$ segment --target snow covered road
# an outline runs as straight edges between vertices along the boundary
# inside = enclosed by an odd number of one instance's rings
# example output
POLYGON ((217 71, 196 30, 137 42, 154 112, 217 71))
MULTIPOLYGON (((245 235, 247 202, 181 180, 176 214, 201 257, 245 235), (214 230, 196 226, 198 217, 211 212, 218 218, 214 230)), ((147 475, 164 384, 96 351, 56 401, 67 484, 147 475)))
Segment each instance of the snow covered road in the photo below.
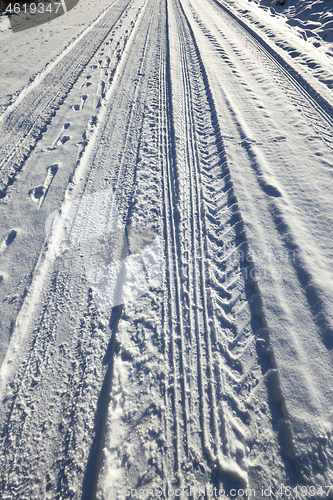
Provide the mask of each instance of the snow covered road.
MULTIPOLYGON (((333 246, 333 114, 331 89, 321 93, 321 85, 250 27, 222 0, 115 0, 2 110, 0 117, 0 266, 1 336, 0 489, 3 499, 72 499, 175 498, 175 490, 184 491, 183 498, 266 498, 265 487, 281 498, 333 498, 332 450, 333 246)), ((74 15, 82 2, 65 16, 74 15)))

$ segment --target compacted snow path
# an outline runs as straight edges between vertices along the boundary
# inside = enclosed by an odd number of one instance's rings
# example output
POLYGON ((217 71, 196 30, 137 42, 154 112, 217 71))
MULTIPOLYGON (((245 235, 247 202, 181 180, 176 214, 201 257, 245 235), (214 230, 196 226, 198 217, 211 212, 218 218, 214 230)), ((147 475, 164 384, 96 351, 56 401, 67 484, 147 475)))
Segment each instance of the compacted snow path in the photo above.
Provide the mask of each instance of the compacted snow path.
POLYGON ((333 498, 332 482, 332 293, 333 169, 332 147, 333 117, 331 104, 317 93, 291 65, 285 62, 220 0, 117 0, 34 80, 0 116, 1 164, 0 300, 2 304, 0 487, 3 499, 74 499, 173 498, 183 490, 183 498, 267 498, 270 487, 275 496, 282 485, 288 486, 287 498, 333 498))

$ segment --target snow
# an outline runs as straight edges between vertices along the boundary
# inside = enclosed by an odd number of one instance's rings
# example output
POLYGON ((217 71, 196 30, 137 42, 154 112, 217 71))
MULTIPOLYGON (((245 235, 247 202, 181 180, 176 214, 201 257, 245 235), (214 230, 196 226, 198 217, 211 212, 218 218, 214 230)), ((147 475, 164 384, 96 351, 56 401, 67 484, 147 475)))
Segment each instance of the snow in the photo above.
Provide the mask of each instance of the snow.
POLYGON ((330 102, 330 98, 326 88, 332 89, 333 82, 332 77, 332 55, 331 44, 326 42, 318 41, 315 37, 311 38, 304 35, 303 30, 296 26, 291 26, 293 19, 288 23, 288 18, 282 13, 275 11, 275 9, 267 8, 262 10, 256 2, 245 0, 226 0, 225 4, 243 18, 251 29, 258 33, 259 38, 268 43, 269 50, 273 50, 295 69, 297 73, 304 75, 306 81, 316 88, 322 96, 326 96, 330 102))
POLYGON ((66 47, 75 42, 85 29, 89 29, 94 20, 111 4, 108 0, 103 0, 97 3, 94 1, 88 0, 83 3, 80 3, 65 15, 58 18, 49 23, 16 33, 12 33, 7 15, 0 17, 0 42, 3 48, 0 57, 1 72, 0 77, 0 88, 1 104, 7 100, 14 101, 22 89, 37 77, 47 66, 51 66, 58 56, 64 56, 66 47))
POLYGON ((273 9, 277 12, 287 17, 287 24, 299 28, 297 31, 303 38, 312 40, 316 47, 322 45, 322 40, 331 44, 333 41, 332 6, 330 0, 319 0, 315 1, 311 0, 275 0, 271 1, 267 0, 260 0, 259 5, 264 7, 267 6, 273 9))
POLYGON ((0 56, 0 327, 1 331, 0 364, 0 489, 2 498, 75 499, 174 498, 177 491, 189 498, 244 498, 245 492, 254 491, 256 498, 267 498, 264 489, 277 495, 282 485, 293 491, 289 498, 333 498, 332 484, 333 318, 333 195, 333 96, 330 1, 260 2, 244 0, 82 0, 70 12, 48 23, 13 34, 6 16, 0 16, 0 41, 4 48, 0 56))

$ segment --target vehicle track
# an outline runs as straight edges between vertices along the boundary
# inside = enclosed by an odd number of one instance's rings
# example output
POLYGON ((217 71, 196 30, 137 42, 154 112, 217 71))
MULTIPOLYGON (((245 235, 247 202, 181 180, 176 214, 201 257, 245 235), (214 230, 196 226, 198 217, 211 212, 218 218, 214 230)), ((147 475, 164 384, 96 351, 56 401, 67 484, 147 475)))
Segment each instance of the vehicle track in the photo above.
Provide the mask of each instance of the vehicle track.
MULTIPOLYGON (((218 9, 210 9, 210 1, 200 5, 196 0, 181 0, 197 39, 199 47, 208 58, 211 50, 212 50, 216 57, 207 69, 215 98, 220 98, 221 102, 216 101, 216 105, 219 112, 219 125, 229 134, 225 136, 228 144, 228 155, 234 163, 233 167, 237 178, 236 192, 243 192, 244 198, 239 198, 239 206, 244 207, 255 206, 262 194, 267 201, 267 207, 263 202, 256 214, 268 212, 273 215, 273 226, 276 231, 277 239, 282 238, 282 252, 295 251, 295 256, 290 255, 290 262, 297 274, 296 280, 300 280, 300 290, 306 290, 311 278, 306 282, 299 279, 303 271, 314 277, 316 272, 302 254, 303 250, 301 241, 297 237, 297 225, 292 226, 286 214, 281 207, 289 199, 279 182, 283 178, 282 171, 279 178, 279 169, 275 168, 275 175, 271 176, 270 161, 274 164, 278 156, 278 148, 267 148, 268 157, 260 156, 260 149, 265 150, 265 138, 263 134, 267 133, 266 141, 278 123, 279 114, 273 114, 276 121, 269 124, 269 113, 264 115, 268 120, 266 129, 265 122, 256 111, 257 103, 259 109, 270 109, 261 105, 265 103, 263 95, 267 92, 274 103, 275 91, 276 95, 275 105, 279 106, 279 100, 283 96, 275 82, 277 81, 287 92, 288 88, 285 77, 270 62, 264 63, 266 59, 254 50, 252 42, 247 40, 234 25, 237 21, 229 20, 228 16, 220 15, 218 9), (251 185, 251 168, 254 172, 253 176, 258 184, 255 196, 251 195, 251 200, 246 200, 247 184, 251 185), (240 83, 245 92, 240 91, 240 98, 238 103, 234 93, 234 86, 240 83), (219 64, 219 56, 221 56, 221 65, 218 83, 214 76, 214 70, 211 69, 219 64), (225 89, 221 82, 223 75, 222 67, 226 69, 226 82, 225 89), (258 148, 252 147, 252 139, 253 135, 258 142, 258 148), (272 73, 275 77, 272 85, 267 77, 272 73), (255 120, 249 115, 249 109, 254 110, 255 120), (240 44, 233 36, 239 33, 240 44), (223 125, 224 114, 229 128, 223 125), (253 85, 257 82, 259 86, 258 91, 253 85), (256 59, 252 61, 252 53, 256 54, 256 59), (215 10, 218 17, 215 23, 215 10), (240 151, 244 147, 244 156, 240 151), (260 132, 262 136, 262 142, 260 142, 260 132), (244 182, 240 179, 244 174, 244 182), (282 220, 285 225, 282 230, 282 220), (245 78, 246 71, 249 78, 245 78), (250 91, 247 98, 246 91, 250 91), (243 165, 242 155, 245 160, 243 165), (267 74, 265 68, 269 68, 267 74), (194 8, 189 8, 190 4, 194 8), (255 63, 259 59, 259 64, 255 63), (275 214, 279 214, 278 218, 275 214)), ((288 131, 292 133, 297 131, 298 123, 304 123, 304 129, 309 140, 313 139, 311 130, 308 124, 317 127, 317 132, 321 129, 321 138, 315 136, 326 154, 330 157, 330 153, 325 135, 330 126, 329 121, 324 120, 312 105, 298 92, 297 103, 300 109, 306 117, 306 121, 301 117, 295 119, 293 130, 288 131), (320 139, 325 139, 325 143, 320 139)), ((281 355, 284 356, 284 352, 280 352, 276 341, 282 337, 279 328, 280 315, 277 315, 275 328, 273 327, 272 337, 274 341, 275 354, 280 358, 278 367, 283 375, 283 387, 286 399, 286 408, 290 408, 290 419, 282 434, 289 435, 290 442, 299 443, 301 439, 296 423, 299 410, 291 393, 285 390, 288 370, 287 363, 281 368, 281 355), (293 434, 287 429, 288 425, 293 430, 293 434)), ((301 450, 295 451, 297 444, 291 453, 297 469, 297 480, 301 484, 307 484, 311 481, 325 482, 323 468, 316 466, 316 455, 307 452, 307 445, 301 450)), ((316 331, 317 326, 318 345, 324 344, 329 346, 328 333, 332 330, 328 319, 330 315, 326 306, 313 296, 308 302, 309 311, 314 317, 306 320, 313 325, 311 330, 316 331), (313 302, 317 302, 321 316, 325 319, 320 326, 313 311, 313 302)), ((256 236, 250 233, 251 244, 258 254, 259 265, 264 273, 266 265, 261 262, 262 248, 259 235, 263 222, 256 221, 256 236)), ((279 286, 279 278, 273 278, 268 286, 269 279, 263 274, 260 278, 260 282, 264 290, 265 310, 270 308, 267 302, 268 289, 277 290, 279 286)), ((293 317, 290 322, 290 326, 283 336, 287 338, 297 320, 293 317)), ((247 226, 251 229, 252 223, 245 211, 244 213, 247 226)), ((295 105, 297 91, 292 91, 292 97, 291 102, 295 105)), ((319 96, 317 108, 325 107, 319 96)), ((288 108, 294 118, 292 107, 288 104, 288 108)), ((304 156, 306 159, 306 143, 304 142, 304 156)), ((283 271, 283 274, 287 272, 289 261, 283 271)), ((313 380, 315 380, 317 367, 315 366, 313 380)), ((274 248, 274 244, 270 247, 270 241, 266 248, 274 248)), ((311 358, 311 354, 305 354, 306 350, 303 355, 311 358)), ((274 140, 279 141, 281 137, 277 136, 274 140)), ((313 429, 314 436, 319 431, 313 429)), ((249 213, 257 212, 250 208, 249 213)), ((293 146, 287 150, 292 153, 293 146)), ((302 339, 302 330, 298 337, 302 339)), ((300 167, 299 175, 303 174, 300 167)), ((316 438, 311 438, 314 443, 316 438)), ((302 144, 302 138, 298 140, 302 144)), ((320 171, 320 163, 317 170, 320 171)), ((278 242, 275 248, 279 248, 278 242)), ((304 367, 300 371, 308 369, 304 367)), ((297 306, 295 306, 296 317, 297 306)))
MULTIPOLYGON (((160 59, 157 81, 152 77, 152 104, 143 123, 148 137, 151 128, 151 154, 155 161, 147 172, 147 179, 156 171, 160 192, 160 221, 163 238, 165 281, 163 290, 152 291, 138 302, 125 306, 119 325, 118 344, 115 354, 115 367, 104 449, 104 458, 98 485, 97 498, 117 497, 123 488, 166 488, 160 493, 166 500, 172 488, 225 488, 258 483, 264 479, 257 467, 250 467, 256 453, 252 445, 263 427, 268 434, 265 445, 270 455, 272 474, 270 481, 279 483, 284 477, 276 422, 282 417, 281 402, 275 396, 278 386, 276 371, 272 366, 268 332, 263 326, 261 303, 254 277, 249 274, 253 266, 240 257, 231 259, 230 255, 246 248, 241 218, 229 171, 207 76, 186 18, 178 2, 166 2, 167 16, 167 44, 160 38, 160 59)), ((148 201, 156 200, 152 194, 144 195, 139 173, 133 216, 137 216, 148 201)), ((191 498, 199 496, 192 491, 191 498)))
MULTIPOLYGON (((174 16, 169 22, 169 26, 176 25, 180 53, 171 53, 171 87, 174 100, 172 109, 176 163, 167 178, 172 179, 175 191, 173 198, 166 196, 166 206, 173 206, 177 200, 177 210, 171 209, 171 221, 179 221, 173 231, 178 239, 175 244, 181 264, 182 292, 178 300, 182 312, 179 316, 179 356, 173 354, 173 361, 183 394, 190 393, 187 411, 177 412, 184 421, 175 425, 183 429, 183 478, 188 476, 195 455, 205 457, 208 484, 225 488, 232 480, 244 485, 248 483, 247 451, 247 434, 251 418, 247 408, 252 395, 265 377, 275 376, 274 359, 270 360, 267 333, 265 342, 267 346, 266 354, 256 347, 258 332, 263 332, 264 322, 260 294, 246 257, 248 250, 241 217, 230 174, 213 100, 204 66, 191 29, 180 2, 173 2, 174 16), (191 415, 192 424, 185 422, 187 414, 191 415), (200 442, 195 436, 199 428, 201 436, 200 442), (248 355, 252 357, 251 364, 245 361, 248 355), (184 374, 189 381, 183 380, 184 374)), ((175 290, 180 289, 176 281, 175 290)))
MULTIPOLYGON (((172 484, 175 474, 175 467, 179 450, 176 439, 180 439, 181 429, 178 429, 178 438, 173 425, 169 426, 169 420, 174 418, 173 407, 166 404, 173 390, 169 382, 170 373, 174 369, 168 351, 170 343, 174 344, 169 326, 177 320, 169 315, 170 308, 175 309, 178 305, 169 301, 169 293, 163 285, 163 289, 152 290, 149 294, 137 301, 125 305, 119 325, 114 363, 115 367, 113 378, 104 448, 104 458, 98 483, 97 498, 117 497, 123 487, 128 486, 172 484), (114 473, 117 480, 112 480, 114 473)), ((170 246, 166 238, 167 230, 163 222, 164 205, 162 191, 162 180, 163 170, 170 145, 167 140, 169 123, 167 116, 167 110, 169 103, 166 86, 166 48, 165 1, 161 0, 155 6, 159 14, 152 30, 150 63, 145 70, 148 80, 142 128, 142 145, 138 153, 139 165, 135 198, 132 207, 132 215, 134 223, 148 230, 150 226, 160 233, 163 247, 170 246)), ((164 252, 166 270, 168 258, 164 252)), ((173 259, 172 252, 169 259, 173 259)))

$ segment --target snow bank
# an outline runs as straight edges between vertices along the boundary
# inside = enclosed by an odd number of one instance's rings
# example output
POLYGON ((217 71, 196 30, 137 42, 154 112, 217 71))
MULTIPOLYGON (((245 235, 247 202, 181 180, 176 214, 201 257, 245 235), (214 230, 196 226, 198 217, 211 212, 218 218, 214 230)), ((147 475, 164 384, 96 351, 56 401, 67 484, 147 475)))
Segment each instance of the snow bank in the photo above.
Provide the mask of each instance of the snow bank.
POLYGON ((288 25, 297 27, 300 34, 304 39, 312 39, 319 47, 323 41, 333 43, 333 25, 332 0, 254 0, 262 7, 268 8, 272 9, 275 13, 286 15, 288 25))

